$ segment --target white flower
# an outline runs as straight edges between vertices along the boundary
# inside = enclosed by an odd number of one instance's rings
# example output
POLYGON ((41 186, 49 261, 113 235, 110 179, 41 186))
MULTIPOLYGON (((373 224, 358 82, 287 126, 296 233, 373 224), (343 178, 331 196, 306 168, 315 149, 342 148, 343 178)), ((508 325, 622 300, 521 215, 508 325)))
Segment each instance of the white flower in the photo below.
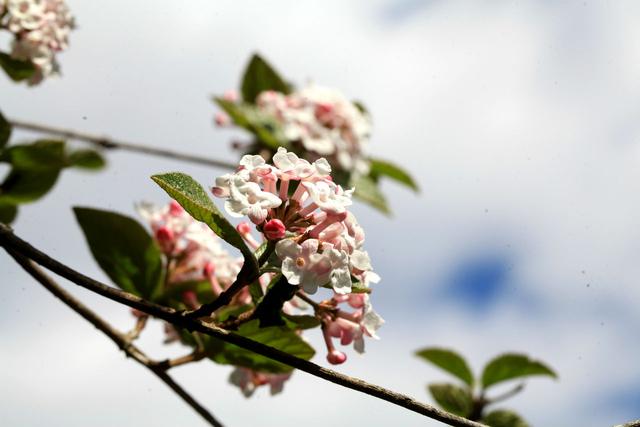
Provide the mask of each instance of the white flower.
POLYGON ((346 207, 352 204, 351 195, 352 197, 353 190, 344 191, 341 186, 340 186, 328 181, 319 181, 317 182, 302 182, 309 194, 312 201, 322 210, 328 213, 338 214, 346 212, 346 207))
POLYGON ((280 240, 276 245, 276 254, 282 261, 282 274, 286 277, 288 282, 293 285, 301 285, 305 292, 312 294, 316 292, 318 287, 323 285, 329 281, 330 275, 332 268, 331 259, 325 254, 318 253, 319 243, 317 239, 310 239, 306 240, 300 245, 289 239, 280 240))
POLYGON ((354 250, 350 256, 350 262, 351 266, 358 270, 363 271, 369 271, 373 269, 371 265, 369 256, 367 252, 359 250, 354 250))
POLYGON ((229 180, 229 198, 225 203, 225 208, 230 215, 237 217, 248 216, 254 224, 261 224, 265 220, 268 214, 268 209, 278 207, 283 202, 280 198, 269 192, 263 191, 257 183, 248 181, 237 175, 232 175, 229 180))
POLYGON ((334 249, 334 248, 327 244, 323 253, 326 253, 331 263, 331 269, 330 281, 334 291, 338 294, 347 294, 351 292, 352 281, 351 280, 351 274, 349 268, 349 257, 347 253, 343 251, 334 249))

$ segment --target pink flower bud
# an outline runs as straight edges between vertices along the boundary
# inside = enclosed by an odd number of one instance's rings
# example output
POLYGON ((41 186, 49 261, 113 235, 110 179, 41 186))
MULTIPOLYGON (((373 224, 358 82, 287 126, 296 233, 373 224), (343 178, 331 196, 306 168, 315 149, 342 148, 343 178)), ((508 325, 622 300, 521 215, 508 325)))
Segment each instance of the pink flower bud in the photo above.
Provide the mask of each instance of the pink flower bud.
POLYGON ((157 229, 155 233, 155 237, 163 252, 168 254, 172 252, 174 244, 174 240, 175 236, 172 230, 166 226, 163 226, 157 229))
POLYGON ((230 119, 228 115, 222 112, 219 112, 215 114, 214 119, 216 125, 220 127, 222 127, 226 126, 230 124, 230 119))
POLYGON ((239 96, 237 91, 235 90, 226 90, 223 95, 223 99, 227 100, 228 101, 235 102, 239 100, 239 96))
POLYGON ((285 236, 286 228, 282 221, 278 219, 271 219, 265 224, 263 228, 263 232, 266 238, 270 240, 276 240, 281 239, 285 236))
POLYGON ((240 222, 242 223, 238 224, 236 228, 237 230, 241 235, 248 234, 251 232, 251 226, 249 223, 245 222, 240 222))
POLYGON ((340 350, 332 349, 327 355, 327 360, 332 364, 336 365, 344 363, 346 361, 347 357, 345 353, 338 351, 340 350))
POLYGON ((177 216, 181 215, 184 211, 182 207, 177 201, 173 200, 170 202, 169 213, 173 216, 177 216))

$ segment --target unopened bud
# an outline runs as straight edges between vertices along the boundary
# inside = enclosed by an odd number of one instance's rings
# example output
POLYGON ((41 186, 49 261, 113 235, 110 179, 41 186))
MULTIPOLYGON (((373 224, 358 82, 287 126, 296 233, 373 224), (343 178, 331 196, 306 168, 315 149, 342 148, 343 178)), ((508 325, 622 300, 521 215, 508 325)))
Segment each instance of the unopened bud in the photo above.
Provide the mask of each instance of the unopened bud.
POLYGON ((332 349, 327 355, 327 359, 329 363, 336 365, 341 364, 345 362, 347 358, 346 354, 335 349, 332 349))
POLYGON ((271 219, 265 224, 263 228, 263 232, 266 238, 270 240, 276 240, 281 239, 285 236, 286 228, 283 222, 279 219, 271 219))

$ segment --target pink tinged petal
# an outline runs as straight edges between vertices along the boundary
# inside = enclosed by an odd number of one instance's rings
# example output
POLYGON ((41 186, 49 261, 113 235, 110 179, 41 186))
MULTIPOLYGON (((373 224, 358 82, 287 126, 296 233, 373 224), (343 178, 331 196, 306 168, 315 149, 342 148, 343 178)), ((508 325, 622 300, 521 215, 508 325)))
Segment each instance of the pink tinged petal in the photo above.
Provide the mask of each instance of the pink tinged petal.
POLYGON ((293 285, 297 285, 301 284, 302 277, 301 272, 297 267, 294 259, 290 258, 286 258, 282 263, 281 269, 282 273, 286 278, 289 284, 293 285))
POLYGON ((268 210, 263 208, 258 205, 251 205, 248 210, 248 217, 254 224, 259 225, 263 223, 266 219, 268 214, 268 210))

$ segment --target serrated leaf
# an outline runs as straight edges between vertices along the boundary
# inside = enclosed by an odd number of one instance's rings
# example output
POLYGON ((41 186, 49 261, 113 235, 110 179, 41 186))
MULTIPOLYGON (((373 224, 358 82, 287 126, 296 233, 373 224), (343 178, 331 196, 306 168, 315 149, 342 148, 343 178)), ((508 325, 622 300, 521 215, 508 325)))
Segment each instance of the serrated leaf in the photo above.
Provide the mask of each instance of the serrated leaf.
POLYGON ((106 163, 102 155, 95 150, 85 149, 73 151, 68 157, 68 161, 70 165, 75 167, 92 170, 96 170, 100 169, 104 167, 106 163))
POLYGON ((241 85, 241 91, 244 102, 254 103, 258 95, 262 92, 270 90, 286 94, 290 93, 290 87, 278 73, 261 56, 254 54, 247 66, 244 73, 241 85))
POLYGON ((214 101, 226 112, 236 125, 245 129, 252 133, 258 140, 263 145, 274 151, 279 147, 288 144, 282 133, 281 127, 274 117, 266 114, 250 104, 236 103, 230 101, 222 98, 214 98, 214 101))
POLYGON ((151 178, 185 209, 193 218, 206 224, 219 236, 224 240, 241 251, 244 257, 245 261, 243 268, 251 268, 256 274, 258 270, 257 262, 252 251, 249 249, 236 229, 221 213, 213 203, 201 185, 188 175, 181 173, 175 172, 151 176, 151 178))
POLYGON ((483 423, 491 427, 529 427, 526 421, 523 420, 519 415, 514 412, 507 410, 496 410, 487 414, 482 420, 483 423))
POLYGON ((541 362, 531 359, 526 355, 522 354, 504 354, 495 358, 488 363, 484 369, 482 376, 482 384, 485 389, 495 384, 505 381, 528 376, 539 375, 544 375, 557 378, 555 372, 541 362))
POLYGON ((354 197, 355 197, 386 214, 390 214, 391 212, 388 206, 386 199, 374 181, 368 177, 359 177, 353 184, 355 187, 354 197))
POLYGON ((113 212, 89 208, 73 207, 74 213, 94 257, 101 268, 117 286, 126 291, 148 299, 156 300, 160 297, 162 284, 162 260, 161 253, 157 245, 141 224, 129 217, 113 212))
POLYGON ((6 224, 10 224, 15 219, 17 215, 18 209, 16 205, 4 203, 0 203, 0 222, 6 224))
POLYGON ((15 59, 3 52, 0 52, 0 65, 9 77, 14 81, 20 81, 28 79, 34 76, 36 69, 35 65, 30 61, 24 61, 15 59))
POLYGON ((370 173, 374 180, 381 176, 385 176, 407 186, 415 191, 419 191, 417 184, 411 176, 404 170, 398 166, 388 161, 377 159, 370 159, 370 173))
POLYGON ((10 163, 16 168, 23 170, 45 171, 50 170, 60 170, 67 166, 67 161, 65 155, 65 145, 64 141, 54 140, 39 140, 29 144, 25 144, 13 145, 6 149, 2 153, 1 160, 10 163))
POLYGON ((0 152, 8 142, 12 131, 12 128, 10 124, 6 119, 0 111, 0 152))
POLYGON ((443 383, 439 383, 437 384, 430 384, 428 388, 435 401, 445 410, 462 417, 467 417, 472 412, 473 406, 473 399, 470 390, 453 384, 443 383))
MULTIPOLYGON (((254 320, 241 325, 236 333, 250 339, 272 347, 308 361, 315 353, 312 347, 298 335, 295 331, 282 327, 275 326, 260 328, 258 320, 254 320)), ((228 343, 223 343, 213 338, 207 345, 210 359, 218 363, 242 366, 263 372, 278 373, 292 372, 293 368, 252 352, 228 343)))
POLYGON ((430 347, 416 351, 415 355, 435 365, 460 379, 470 386, 473 386, 474 381, 473 374, 466 361, 462 356, 452 350, 441 348, 430 347))
POLYGON ((33 202, 42 197, 52 189, 56 182, 60 172, 58 169, 50 170, 24 170, 13 167, 0 186, 0 203, 13 204, 19 204, 33 202))

